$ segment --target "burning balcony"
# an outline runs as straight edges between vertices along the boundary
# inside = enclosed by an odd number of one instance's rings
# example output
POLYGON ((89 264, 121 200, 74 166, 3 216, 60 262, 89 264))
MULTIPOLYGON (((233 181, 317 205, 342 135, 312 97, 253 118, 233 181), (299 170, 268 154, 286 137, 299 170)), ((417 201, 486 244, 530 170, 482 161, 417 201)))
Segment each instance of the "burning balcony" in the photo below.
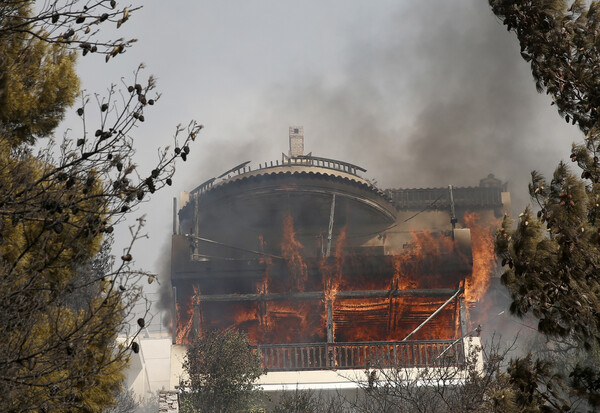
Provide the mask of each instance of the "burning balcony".
MULTIPOLYGON (((172 282, 175 293, 174 343, 183 344, 211 329, 237 328, 248 333, 269 371, 362 368, 379 363, 384 366, 401 365, 416 367, 435 364, 441 355, 451 355, 459 365, 462 359, 462 338, 469 334, 468 306, 484 291, 494 262, 492 238, 488 227, 501 204, 500 190, 485 188, 481 203, 454 202, 452 189, 433 194, 415 190, 382 191, 360 176, 366 169, 346 162, 294 153, 279 160, 262 164, 254 170, 245 162, 204 183, 189 193, 179 214, 172 247, 172 282)), ((475 190, 459 190, 458 194, 471 201, 481 195, 475 190)), ((295 150, 299 151, 298 133, 294 133, 295 150)))

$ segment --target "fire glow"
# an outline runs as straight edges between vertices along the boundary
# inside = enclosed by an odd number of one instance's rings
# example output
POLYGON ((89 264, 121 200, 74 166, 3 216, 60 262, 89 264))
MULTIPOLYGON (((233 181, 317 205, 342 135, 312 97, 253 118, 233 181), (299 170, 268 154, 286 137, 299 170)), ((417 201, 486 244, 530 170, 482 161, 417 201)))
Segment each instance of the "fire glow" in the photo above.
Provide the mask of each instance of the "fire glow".
POLYGON ((471 230, 473 265, 472 273, 466 278, 465 289, 465 296, 467 301, 471 303, 479 301, 488 289, 491 275, 494 273, 497 262, 496 256, 494 250, 494 229, 499 225, 500 221, 496 220, 488 226, 484 226, 479 223, 481 217, 476 213, 465 213, 464 218, 465 225, 471 230))
MULTIPOLYGON (((334 237, 334 253, 332 257, 308 256, 295 231, 291 215, 284 215, 280 247, 281 260, 263 254, 256 261, 262 269, 260 276, 236 285, 238 296, 253 295, 252 299, 233 301, 203 300, 202 295, 192 287, 185 290, 193 292, 189 297, 179 297, 177 308, 177 344, 189 343, 195 330, 200 335, 204 331, 234 327, 247 332, 252 342, 264 344, 313 343, 328 340, 327 313, 330 305, 334 342, 389 341, 401 341, 450 297, 433 293, 422 295, 410 292, 435 289, 456 290, 463 287, 465 300, 470 303, 479 300, 485 292, 495 265, 492 230, 488 227, 480 225, 480 216, 476 213, 466 213, 463 222, 471 230, 472 252, 464 253, 447 234, 427 232, 412 232, 410 241, 404 248, 389 255, 362 254, 355 249, 347 248, 346 229, 341 229, 334 237), (198 331, 192 325, 195 317, 193 307, 198 309, 198 331)), ((452 339, 458 336, 459 305, 457 300, 440 311, 425 327, 412 336, 410 340, 452 339)), ((263 252, 267 248, 262 237, 258 241, 263 252)))

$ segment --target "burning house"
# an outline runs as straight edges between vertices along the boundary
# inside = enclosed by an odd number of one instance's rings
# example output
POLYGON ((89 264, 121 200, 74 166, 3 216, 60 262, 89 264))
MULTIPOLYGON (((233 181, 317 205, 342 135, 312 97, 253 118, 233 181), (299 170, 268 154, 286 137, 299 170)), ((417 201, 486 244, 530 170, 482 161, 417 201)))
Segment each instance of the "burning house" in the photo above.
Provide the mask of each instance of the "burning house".
POLYGON ((417 367, 435 364, 441 355, 452 355, 458 364, 464 357, 463 339, 476 327, 469 321, 469 310, 485 291, 495 264, 492 227, 509 206, 510 200, 504 184, 491 175, 482 180, 479 187, 456 187, 381 190, 363 177, 366 170, 357 165, 304 153, 303 128, 290 127, 290 151, 279 160, 252 166, 247 161, 209 180, 182 196, 178 213, 176 202, 172 251, 172 285, 175 298, 173 344, 184 344, 208 330, 234 328, 247 332, 270 372, 339 369, 363 369, 368 365, 417 367))

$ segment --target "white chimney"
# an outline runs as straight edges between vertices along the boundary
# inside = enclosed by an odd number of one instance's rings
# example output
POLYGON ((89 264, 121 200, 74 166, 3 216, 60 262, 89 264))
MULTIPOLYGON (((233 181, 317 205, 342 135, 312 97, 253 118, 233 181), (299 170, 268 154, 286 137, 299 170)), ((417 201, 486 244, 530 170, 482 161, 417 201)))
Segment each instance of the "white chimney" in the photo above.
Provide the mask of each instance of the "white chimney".
POLYGON ((289 148, 290 146, 289 155, 291 157, 295 157, 300 156, 304 154, 304 143, 303 126, 290 126, 289 131, 289 148))

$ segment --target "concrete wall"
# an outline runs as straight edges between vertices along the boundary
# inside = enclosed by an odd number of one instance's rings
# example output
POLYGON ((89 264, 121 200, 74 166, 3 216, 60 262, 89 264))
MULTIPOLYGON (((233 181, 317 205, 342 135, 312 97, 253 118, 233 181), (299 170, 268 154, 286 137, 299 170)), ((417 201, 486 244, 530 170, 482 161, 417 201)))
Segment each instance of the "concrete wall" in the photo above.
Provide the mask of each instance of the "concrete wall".
POLYGON ((167 390, 175 388, 171 384, 170 380, 171 368, 171 337, 161 337, 159 338, 138 338, 137 340, 140 346, 140 350, 138 354, 132 353, 130 360, 130 366, 126 373, 126 382, 127 388, 131 389, 138 396, 143 398, 151 395, 160 390, 167 390))

